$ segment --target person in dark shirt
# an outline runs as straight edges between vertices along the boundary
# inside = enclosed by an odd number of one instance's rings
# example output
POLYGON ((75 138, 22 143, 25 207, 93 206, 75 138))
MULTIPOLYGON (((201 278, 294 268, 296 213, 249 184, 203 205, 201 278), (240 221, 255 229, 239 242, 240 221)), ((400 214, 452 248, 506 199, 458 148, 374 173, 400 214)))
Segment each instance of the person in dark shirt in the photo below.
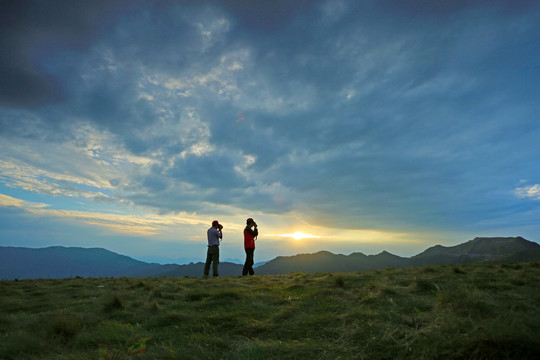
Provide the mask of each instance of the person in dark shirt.
POLYGON ((254 264, 254 260, 255 241, 258 235, 258 228, 256 222, 252 218, 248 218, 246 221, 247 224, 244 230, 244 246, 246 254, 246 260, 243 268, 242 275, 244 276, 248 274, 250 275, 254 275, 253 264, 254 264))
POLYGON ((219 254, 219 246, 223 236, 222 233, 223 226, 215 219, 212 223, 212 227, 208 229, 207 234, 208 241, 207 256, 205 265, 204 270, 204 275, 206 278, 209 274, 210 266, 213 262, 212 270, 213 268, 213 276, 218 276, 219 254))

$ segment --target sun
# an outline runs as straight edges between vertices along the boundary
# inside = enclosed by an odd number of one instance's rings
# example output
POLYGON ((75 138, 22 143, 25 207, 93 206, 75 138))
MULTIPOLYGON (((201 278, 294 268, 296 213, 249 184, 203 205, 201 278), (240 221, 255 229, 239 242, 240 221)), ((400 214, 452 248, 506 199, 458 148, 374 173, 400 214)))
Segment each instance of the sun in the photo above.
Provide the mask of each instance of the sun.
POLYGON ((284 236, 294 238, 295 240, 299 240, 307 238, 318 238, 321 236, 311 235, 313 234, 308 234, 298 231, 294 232, 296 233, 288 234, 284 234, 284 236))
POLYGON ((292 234, 289 235, 296 240, 298 240, 308 237, 305 235, 309 235, 298 231, 292 234))
POLYGON ((299 231, 297 231, 293 233, 281 234, 270 234, 267 236, 274 236, 286 238, 292 238, 296 240, 300 240, 308 238, 321 238, 322 236, 313 235, 313 234, 306 233, 299 231))

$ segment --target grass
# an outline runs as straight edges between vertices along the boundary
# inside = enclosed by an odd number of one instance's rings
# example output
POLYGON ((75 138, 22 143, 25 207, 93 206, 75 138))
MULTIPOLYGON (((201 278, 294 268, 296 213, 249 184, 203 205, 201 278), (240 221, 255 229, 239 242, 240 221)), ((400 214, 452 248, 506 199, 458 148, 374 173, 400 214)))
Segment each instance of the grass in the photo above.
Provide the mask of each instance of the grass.
POLYGON ((432 266, 423 268, 382 270, 334 274, 307 274, 299 273, 277 276, 198 278, 122 278, 0 281, 0 359, 311 359, 532 359, 540 356, 540 263, 519 263, 515 264, 474 264, 458 266, 432 266))

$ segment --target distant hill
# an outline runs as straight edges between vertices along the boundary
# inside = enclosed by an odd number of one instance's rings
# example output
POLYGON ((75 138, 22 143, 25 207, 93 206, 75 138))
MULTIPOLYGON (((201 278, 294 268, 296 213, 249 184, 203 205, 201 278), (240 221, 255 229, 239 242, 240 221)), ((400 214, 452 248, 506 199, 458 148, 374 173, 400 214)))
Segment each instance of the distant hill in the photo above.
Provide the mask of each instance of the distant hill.
MULTIPOLYGON (((0 247, 0 279, 24 279, 85 277, 116 277, 127 276, 132 277, 188 276, 199 276, 203 274, 204 263, 184 265, 170 264, 162 265, 154 263, 148 263, 141 261, 100 248, 87 248, 54 246, 40 249, 17 247, 0 247)), ((220 275, 241 275, 242 265, 223 262, 219 267, 220 275)))
POLYGON ((406 267, 445 264, 457 264, 484 261, 531 261, 540 260, 540 245, 520 237, 497 237, 495 238, 476 238, 465 243, 451 247, 446 247, 439 245, 432 247, 421 253, 410 258, 400 257, 384 251, 376 255, 365 255, 361 253, 354 253, 350 255, 337 255, 324 251, 312 254, 304 254, 287 257, 278 257, 261 266, 257 270, 257 274, 282 274, 294 272, 312 273, 317 272, 346 272, 373 269, 381 269, 389 267, 406 267))
POLYGON ((430 248, 414 257, 417 258, 427 257, 437 255, 461 256, 480 257, 489 257, 494 258, 507 255, 511 253, 537 248, 540 248, 540 245, 534 242, 529 241, 521 237, 500 237, 488 238, 478 237, 474 239, 453 247, 446 247, 439 245, 430 248))
POLYGON ((478 237, 474 239, 453 247, 446 247, 439 245, 432 247, 417 255, 411 258, 411 265, 417 266, 443 264, 453 264, 466 263, 474 261, 493 261, 513 258, 517 260, 522 259, 529 255, 528 252, 532 251, 533 256, 530 260, 538 260, 540 257, 535 257, 535 249, 537 252, 540 248, 539 244, 525 239, 521 237, 496 237, 490 238, 482 237, 478 237))
POLYGON ((157 269, 162 265, 145 263, 101 248, 86 248, 55 246, 37 249, 17 247, 0 247, 0 279, 62 278, 79 276, 84 277, 106 277, 135 276, 140 273, 151 272, 157 269))
POLYGON ((384 268, 389 266, 396 267, 403 267, 407 265, 408 259, 394 255, 384 251, 376 255, 367 255, 360 253, 353 253, 349 255, 334 254, 326 251, 323 251, 312 254, 303 254, 287 257, 281 256, 276 258, 257 268, 257 274, 282 274, 294 272, 314 273, 315 272, 347 272, 351 271, 384 268))
MULTIPOLYGON (((466 263, 488 261, 540 261, 540 245, 520 237, 497 237, 493 238, 476 238, 456 246, 446 247, 439 245, 432 247, 417 255, 410 258, 400 257, 384 251, 376 255, 366 255, 358 252, 348 255, 334 254, 327 251, 322 251, 312 254, 302 254, 288 257, 280 256, 256 268, 256 274, 283 274, 297 272, 311 273, 320 272, 347 272, 392 267, 399 268, 404 267, 466 263)), ((182 265, 174 264, 163 265, 141 261, 100 248, 84 248, 55 246, 38 249, 15 247, 0 247, 0 279, 23 279, 85 277, 114 277, 127 276, 131 277, 192 276, 201 276, 205 265, 201 262, 182 265)), ((242 265, 222 261, 219 267, 220 275, 241 275, 242 265)))

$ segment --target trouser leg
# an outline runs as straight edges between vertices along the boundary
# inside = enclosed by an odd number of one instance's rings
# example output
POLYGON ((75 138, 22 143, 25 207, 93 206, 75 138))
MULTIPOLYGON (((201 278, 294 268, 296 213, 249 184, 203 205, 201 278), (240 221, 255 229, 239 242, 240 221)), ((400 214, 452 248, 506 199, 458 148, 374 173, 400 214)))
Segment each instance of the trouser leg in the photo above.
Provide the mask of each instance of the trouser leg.
POLYGON ((242 276, 243 276, 247 275, 248 271, 248 260, 247 249, 245 249, 246 254, 246 258, 243 268, 242 272, 242 276))
POLYGON ((254 272, 253 267, 254 262, 253 259, 254 253, 254 249, 250 248, 246 248, 245 250, 246 254, 246 260, 243 269, 242 275, 247 275, 248 273, 253 276, 254 272))
POLYGON ((213 276, 217 276, 219 275, 218 271, 219 259, 219 247, 215 246, 210 246, 212 247, 208 247, 207 254, 207 256, 204 269, 204 276, 209 276, 210 266, 212 263, 213 276))
POLYGON ((208 276, 209 275, 210 265, 212 262, 212 256, 211 251, 209 246, 207 250, 207 255, 204 270, 204 276, 208 276))
POLYGON ((254 271, 253 267, 254 263, 254 250, 256 249, 250 249, 250 258, 249 273, 250 275, 254 275, 254 271))
POLYGON ((212 253, 213 271, 213 276, 219 276, 218 270, 219 260, 219 247, 215 246, 217 247, 213 247, 212 253))

